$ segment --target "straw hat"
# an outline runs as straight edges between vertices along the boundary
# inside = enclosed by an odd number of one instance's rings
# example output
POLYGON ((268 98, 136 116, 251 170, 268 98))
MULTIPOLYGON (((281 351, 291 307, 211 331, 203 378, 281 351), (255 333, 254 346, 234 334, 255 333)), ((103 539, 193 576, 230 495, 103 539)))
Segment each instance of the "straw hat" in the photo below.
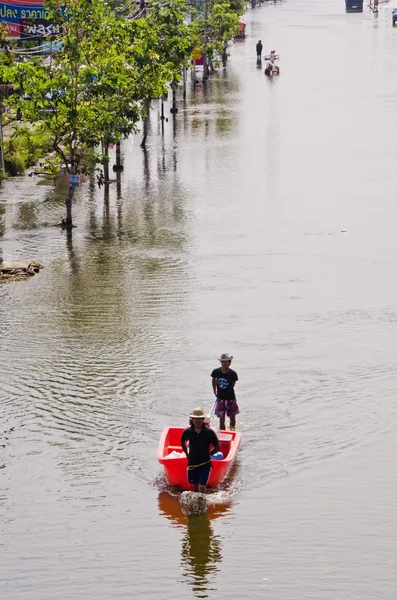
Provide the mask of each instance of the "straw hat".
POLYGON ((202 418, 204 419, 206 415, 205 414, 202 408, 197 408, 192 411, 192 414, 190 414, 190 418, 202 418))
POLYGON ((223 353, 218 359, 220 362, 225 361, 230 361, 230 363, 233 359, 233 356, 226 353, 223 353))

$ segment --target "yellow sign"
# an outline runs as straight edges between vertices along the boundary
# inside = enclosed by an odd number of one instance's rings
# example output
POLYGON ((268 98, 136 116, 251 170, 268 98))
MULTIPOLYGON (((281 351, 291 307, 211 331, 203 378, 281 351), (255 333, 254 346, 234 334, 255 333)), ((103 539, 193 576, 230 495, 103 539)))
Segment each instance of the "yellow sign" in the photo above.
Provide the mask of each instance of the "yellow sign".
POLYGON ((192 60, 200 60, 202 57, 201 52, 197 48, 193 50, 192 55, 192 60))

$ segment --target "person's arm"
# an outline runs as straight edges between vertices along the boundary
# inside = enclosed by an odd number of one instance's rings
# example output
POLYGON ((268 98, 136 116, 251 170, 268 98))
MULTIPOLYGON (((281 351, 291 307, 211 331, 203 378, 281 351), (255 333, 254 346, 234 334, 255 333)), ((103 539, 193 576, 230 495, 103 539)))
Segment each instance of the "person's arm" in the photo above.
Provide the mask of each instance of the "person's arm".
POLYGON ((182 449, 186 456, 187 458, 188 456, 188 448, 186 442, 186 436, 184 431, 181 437, 181 443, 182 449))
POLYGON ((232 387, 234 388, 237 381, 238 381, 238 376, 236 372, 235 374, 235 378, 232 382, 232 387))
POLYGON ((217 379, 213 377, 212 380, 212 386, 214 395, 217 396, 217 379))
POLYGON ((211 456, 215 454, 220 451, 220 444, 218 439, 214 431, 212 431, 213 435, 211 441, 212 446, 213 444, 213 448, 210 453, 211 456))

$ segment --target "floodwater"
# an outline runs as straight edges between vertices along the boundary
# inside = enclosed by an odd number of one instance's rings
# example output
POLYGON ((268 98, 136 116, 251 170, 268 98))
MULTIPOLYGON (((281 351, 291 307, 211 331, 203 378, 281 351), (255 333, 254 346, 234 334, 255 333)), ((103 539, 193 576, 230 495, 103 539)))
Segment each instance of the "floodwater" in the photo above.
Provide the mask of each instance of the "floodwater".
POLYGON ((246 15, 248 38, 233 47, 227 72, 214 74, 205 93, 200 86, 161 131, 157 106, 153 110, 150 144, 144 155, 135 137, 122 144, 124 171, 107 196, 90 181, 77 192, 74 213, 77 227, 69 237, 52 225, 63 216, 63 194, 27 178, 6 182, 0 193, 0 251, 3 258, 40 259, 46 269, 28 281, 0 286, 0 597, 5 600, 234 599, 299 600, 395 600, 397 581, 396 385, 397 317, 397 204, 395 199, 397 79, 397 31, 391 27, 391 5, 381 5, 378 17, 369 12, 345 15, 343 0, 293 0, 252 9, 246 15), (181 512, 176 492, 168 489, 156 460, 157 441, 164 425, 184 425, 192 407, 212 407, 210 373, 220 352, 232 352, 239 379, 241 450, 231 478, 212 496, 208 514, 187 517, 181 512), (257 39, 280 54, 281 76, 269 81, 254 62, 257 39))

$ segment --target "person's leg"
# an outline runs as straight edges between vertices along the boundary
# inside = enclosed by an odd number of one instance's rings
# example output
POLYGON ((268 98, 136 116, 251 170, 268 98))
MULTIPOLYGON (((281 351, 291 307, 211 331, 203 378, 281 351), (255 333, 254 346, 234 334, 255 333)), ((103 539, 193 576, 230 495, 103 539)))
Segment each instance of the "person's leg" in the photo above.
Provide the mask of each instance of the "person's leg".
POLYGON ((199 492, 201 487, 203 487, 198 484, 194 484, 194 492, 199 492))
POLYGON ((217 399, 217 401, 215 409, 215 414, 219 419, 219 426, 220 430, 224 430, 225 428, 225 422, 226 410, 225 401, 223 400, 217 399))
POLYGON ((201 467, 200 468, 200 473, 198 479, 199 486, 198 487, 198 491, 201 493, 205 494, 207 485, 209 478, 211 470, 211 463, 208 464, 201 467))
POLYGON ((236 426, 236 416, 239 412, 239 408, 236 400, 232 400, 228 402, 227 411, 227 415, 230 419, 230 429, 234 430, 236 426))
POLYGON ((199 480, 198 475, 196 471, 196 469, 188 469, 187 473, 188 477, 188 482, 192 485, 193 485, 194 492, 198 492, 199 490, 199 480))

